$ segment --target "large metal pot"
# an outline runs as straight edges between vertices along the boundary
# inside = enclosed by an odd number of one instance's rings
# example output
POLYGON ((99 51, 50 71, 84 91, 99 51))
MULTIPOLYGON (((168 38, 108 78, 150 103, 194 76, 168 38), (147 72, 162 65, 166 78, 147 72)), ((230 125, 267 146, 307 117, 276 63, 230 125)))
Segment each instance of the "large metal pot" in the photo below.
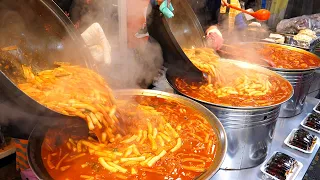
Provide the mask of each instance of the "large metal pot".
POLYGON ((294 93, 292 97, 288 101, 283 104, 282 104, 280 112, 279 117, 285 117, 287 118, 295 116, 301 113, 303 109, 305 102, 306 97, 308 94, 311 84, 314 79, 313 79, 315 72, 315 70, 294 71, 280 71, 274 70, 275 72, 279 74, 290 82, 294 89, 294 93))
MULTIPOLYGON (((274 130, 279 113, 281 104, 285 102, 286 100, 278 104, 262 107, 234 107, 221 105, 212 103, 192 97, 182 93, 175 84, 175 79, 182 76, 176 72, 169 69, 166 75, 169 83, 177 93, 184 95, 201 103, 217 116, 223 125, 226 131, 228 139, 228 148, 225 160, 220 168, 227 169, 242 169, 256 166, 262 163, 266 158, 273 136, 274 130)), ((253 69, 283 79, 280 75, 265 68, 239 61, 223 60, 248 69, 253 69)), ((289 90, 293 93, 293 87, 289 90)), ((291 97, 290 95, 287 100, 291 97)))
MULTIPOLYGON (((272 67, 265 67, 279 74, 290 82, 294 89, 294 93, 291 99, 282 105, 279 117, 285 117, 287 118, 295 116, 301 113, 303 109, 306 97, 309 91, 314 75, 315 71, 318 67, 314 67, 307 69, 288 69, 272 67)), ((247 49, 251 49, 250 47, 260 48, 264 48, 265 46, 277 48, 282 48, 293 52, 297 52, 302 53, 307 55, 315 61, 320 62, 320 58, 314 54, 304 50, 294 47, 277 44, 266 43, 256 42, 251 43, 241 43, 241 48, 247 49)), ((235 55, 233 58, 238 59, 235 55)), ((290 53, 286 55, 290 56, 290 53)), ((239 59, 245 61, 245 60, 239 59)))
MULTIPOLYGON (((210 123, 213 129, 216 134, 219 143, 217 147, 218 148, 217 153, 209 169, 198 178, 201 179, 210 179, 219 169, 224 159, 227 149, 227 138, 226 133, 223 127, 218 118, 203 106, 187 98, 177 95, 159 91, 149 90, 122 90, 116 92, 116 95, 120 95, 121 97, 126 96, 130 97, 135 95, 150 96, 158 96, 156 97, 172 100, 193 108, 195 110, 210 123)), ((34 129, 29 138, 28 149, 28 160, 31 167, 39 179, 52 179, 48 173, 42 161, 41 154, 41 148, 45 135, 49 128, 53 127, 58 125, 62 127, 67 123, 66 119, 57 119, 51 123, 47 122, 43 123, 39 123, 34 129)))
POLYGON ((273 134, 279 113, 280 105, 273 107, 266 108, 238 109, 234 109, 221 107, 213 105, 205 105, 208 109, 214 113, 220 120, 224 127, 226 131, 228 139, 228 148, 226 157, 221 167, 223 169, 242 169, 247 168, 254 167, 260 164, 264 161, 266 157, 273 138, 273 134))
MULTIPOLYGON (((295 116, 301 113, 303 109, 305 102, 306 97, 309 91, 315 72, 316 68, 320 68, 319 67, 315 67, 307 69, 285 69, 281 68, 267 67, 270 69, 279 74, 290 82, 294 89, 294 93, 291 99, 290 99, 285 103, 282 106, 280 112, 279 117, 283 117, 287 118, 295 116)), ((263 43, 259 43, 259 45, 266 45, 275 47, 279 47, 283 48, 288 49, 294 52, 295 51, 306 54, 313 58, 314 61, 320 61, 319 57, 307 51, 297 48, 283 45, 275 44, 263 43)), ((287 55, 290 56, 290 54, 287 55)))

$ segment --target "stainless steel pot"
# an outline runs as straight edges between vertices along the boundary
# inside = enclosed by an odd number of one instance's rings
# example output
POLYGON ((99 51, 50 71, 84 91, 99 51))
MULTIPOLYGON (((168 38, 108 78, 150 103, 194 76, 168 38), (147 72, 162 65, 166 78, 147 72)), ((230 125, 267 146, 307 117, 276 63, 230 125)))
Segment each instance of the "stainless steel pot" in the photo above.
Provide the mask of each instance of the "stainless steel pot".
MULTIPOLYGON (((315 70, 320 67, 314 67, 307 69, 289 69, 270 67, 266 67, 268 68, 279 74, 290 82, 294 89, 294 93, 291 99, 290 99, 285 103, 281 106, 279 117, 288 118, 295 116, 301 113, 303 109, 306 97, 310 88, 313 78, 315 71, 315 70)), ((291 50, 293 52, 298 52, 309 55, 309 56, 313 58, 314 61, 320 61, 320 58, 314 54, 311 53, 307 51, 297 48, 289 46, 277 44, 263 43, 252 43, 253 45, 264 46, 269 45, 267 46, 272 46, 276 48, 283 48, 291 50)), ((251 44, 249 43, 245 43, 249 45, 251 44)), ((290 56, 290 54, 287 55, 290 56)))
MULTIPOLYGON (((266 157, 273 137, 273 133, 280 110, 281 104, 290 99, 293 93, 293 89, 291 85, 291 95, 281 103, 269 106, 261 107, 235 107, 220 105, 197 99, 181 93, 175 84, 175 79, 180 76, 169 70, 167 72, 166 76, 169 83, 177 93, 184 95, 201 103, 217 116, 223 125, 226 131, 228 139, 228 148, 226 157, 221 167, 223 169, 242 169, 254 167, 262 163, 266 157)), ((225 60, 243 68, 252 69, 283 79, 285 79, 278 74, 265 68, 259 66, 237 61, 225 60)))
POLYGON ((258 109, 235 109, 220 107, 213 105, 204 105, 219 118, 225 129, 227 134, 228 140, 228 148, 227 152, 226 157, 221 167, 223 169, 242 169, 247 168, 254 167, 262 163, 265 159, 272 141, 274 131, 278 115, 279 115, 280 105, 274 107, 258 109))
MULTIPOLYGON (((303 109, 306 97, 310 88, 313 78, 315 71, 318 67, 312 67, 308 69, 288 69, 272 67, 265 67, 279 74, 290 82, 294 89, 294 93, 291 99, 282 105, 280 112, 279 117, 289 118, 297 115, 301 113, 303 109)), ((257 42, 251 43, 241 43, 241 48, 249 50, 249 48, 254 46, 255 48, 259 47, 263 48, 266 46, 270 46, 276 48, 281 48, 289 50, 293 52, 297 52, 305 54, 312 58, 315 62, 319 62, 320 58, 314 54, 311 53, 302 49, 284 45, 267 43, 257 42)), ((290 53, 286 55, 290 56, 290 53)), ((238 57, 232 57, 236 59, 238 57)), ((253 53, 257 55, 259 54, 253 53)), ((244 60, 238 59, 244 61, 244 60)))
POLYGON ((288 101, 283 104, 282 105, 280 112, 279 117, 285 117, 287 118, 295 116, 301 113, 303 109, 305 102, 306 97, 309 91, 315 72, 315 70, 306 70, 304 71, 275 71, 290 82, 294 89, 294 93, 292 97, 288 101))
MULTIPOLYGON (((198 114, 206 119, 211 125, 214 131, 217 136, 218 141, 217 148, 217 153, 212 163, 212 164, 206 172, 202 174, 196 179, 210 179, 219 169, 224 159, 227 149, 227 137, 224 128, 221 123, 215 115, 207 109, 198 103, 185 97, 169 93, 159 91, 151 90, 121 90, 115 92, 116 96, 127 97, 138 95, 147 96, 154 96, 178 102, 183 104, 194 109, 198 114)), ((64 127, 66 123, 66 119, 59 119, 61 120, 56 120, 50 123, 48 122, 42 123, 38 123, 31 134, 29 138, 28 147, 28 160, 31 167, 39 179, 53 179, 48 173, 42 161, 41 155, 41 148, 45 135, 50 127, 58 125, 64 127)))

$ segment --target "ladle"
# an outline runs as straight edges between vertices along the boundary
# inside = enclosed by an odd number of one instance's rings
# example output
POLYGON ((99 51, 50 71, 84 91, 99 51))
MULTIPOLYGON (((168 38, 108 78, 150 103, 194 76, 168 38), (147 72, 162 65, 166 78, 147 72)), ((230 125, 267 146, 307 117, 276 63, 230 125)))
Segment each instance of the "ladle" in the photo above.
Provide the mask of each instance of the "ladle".
POLYGON ((235 9, 244 13, 248 14, 252 16, 258 20, 263 21, 265 21, 269 19, 271 14, 270 11, 269 11, 265 9, 261 9, 255 12, 250 12, 243 9, 237 7, 233 5, 227 3, 223 0, 222 1, 224 6, 234 9, 235 9))

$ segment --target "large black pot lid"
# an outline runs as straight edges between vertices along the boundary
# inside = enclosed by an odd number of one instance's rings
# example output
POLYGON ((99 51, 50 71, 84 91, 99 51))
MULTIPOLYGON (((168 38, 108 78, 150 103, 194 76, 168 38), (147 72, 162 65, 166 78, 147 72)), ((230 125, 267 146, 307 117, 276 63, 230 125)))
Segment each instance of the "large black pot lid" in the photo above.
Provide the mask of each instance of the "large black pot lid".
POLYGON ((204 33, 201 25, 193 10, 188 3, 184 0, 173 0, 172 4, 174 8, 174 17, 170 19, 166 18, 165 19, 164 25, 169 33, 171 40, 176 43, 175 44, 180 46, 180 48, 205 47, 205 38, 204 40, 205 35, 204 33))
POLYGON ((18 46, 17 50, 0 51, 0 65, 3 61, 5 66, 0 66, 0 89, 4 92, 0 95, 7 97, 21 107, 25 111, 34 114, 60 115, 48 109, 35 101, 20 90, 17 86, 17 77, 23 77, 23 73, 15 73, 15 70, 19 68, 22 64, 32 67, 35 72, 54 68, 54 61, 66 62, 90 68, 94 67, 92 57, 89 51, 86 47, 83 40, 68 17, 64 13, 52 0, 1 0, 0 5, 0 37, 0 48, 14 46, 18 46))

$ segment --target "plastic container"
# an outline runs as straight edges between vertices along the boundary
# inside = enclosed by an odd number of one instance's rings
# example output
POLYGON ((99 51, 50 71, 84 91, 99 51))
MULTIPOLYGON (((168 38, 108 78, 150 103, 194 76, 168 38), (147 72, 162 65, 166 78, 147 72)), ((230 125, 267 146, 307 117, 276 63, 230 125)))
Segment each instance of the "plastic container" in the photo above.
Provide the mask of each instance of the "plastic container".
POLYGON ((318 111, 317 108, 320 104, 320 100, 317 105, 313 108, 313 111, 319 114, 320 114, 320 113, 319 109, 318 111))
MULTIPOLYGON (((300 124, 300 125, 306 129, 307 129, 320 134, 320 130, 313 129, 313 128, 306 125, 307 118, 312 114, 310 112, 303 120, 300 124)), ((320 119, 319 120, 320 122, 320 119)))
POLYGON ((298 129, 293 129, 286 139, 285 139, 284 143, 289 147, 296 150, 300 151, 307 154, 311 154, 314 150, 318 142, 318 140, 317 136, 315 136, 316 140, 316 143, 312 146, 310 150, 306 150, 302 149, 290 144, 290 142, 289 144, 291 138, 292 138, 294 134, 298 129))
MULTIPOLYGON (((304 165, 300 162, 296 160, 297 162, 297 166, 295 167, 294 168, 292 172, 290 172, 286 179, 287 180, 294 180, 296 178, 303 166, 304 165)), ((275 180, 277 180, 279 179, 266 172, 266 165, 273 157, 277 152, 277 150, 271 157, 264 162, 260 168, 261 171, 268 177, 275 180)))

